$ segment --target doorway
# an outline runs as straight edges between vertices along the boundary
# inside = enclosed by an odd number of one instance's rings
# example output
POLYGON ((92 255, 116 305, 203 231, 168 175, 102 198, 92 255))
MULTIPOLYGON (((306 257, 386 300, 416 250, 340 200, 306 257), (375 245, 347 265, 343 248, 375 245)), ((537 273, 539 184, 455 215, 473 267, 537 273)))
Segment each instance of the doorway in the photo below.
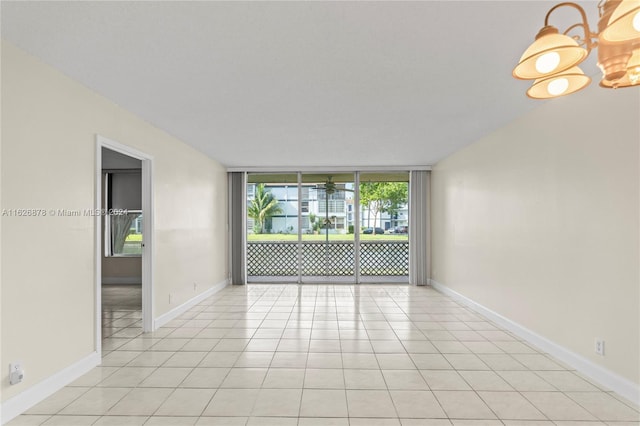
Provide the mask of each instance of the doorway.
POLYGON ((96 146, 96 195, 95 200, 96 236, 96 346, 99 351, 104 338, 133 338, 144 332, 153 331, 152 294, 152 252, 153 221, 151 180, 152 158, 141 152, 98 135, 96 146))

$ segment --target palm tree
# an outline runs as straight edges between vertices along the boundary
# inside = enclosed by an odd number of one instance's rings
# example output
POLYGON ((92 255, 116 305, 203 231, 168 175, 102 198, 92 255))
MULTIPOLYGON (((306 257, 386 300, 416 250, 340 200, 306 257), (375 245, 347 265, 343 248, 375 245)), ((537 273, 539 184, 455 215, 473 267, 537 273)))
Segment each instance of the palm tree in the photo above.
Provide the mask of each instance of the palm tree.
POLYGON ((278 205, 278 201, 273 196, 270 191, 265 190, 264 184, 258 184, 255 189, 255 194, 248 208, 248 216, 254 220, 254 233, 258 234, 262 234, 264 230, 265 221, 276 214, 281 213, 282 209, 278 205))

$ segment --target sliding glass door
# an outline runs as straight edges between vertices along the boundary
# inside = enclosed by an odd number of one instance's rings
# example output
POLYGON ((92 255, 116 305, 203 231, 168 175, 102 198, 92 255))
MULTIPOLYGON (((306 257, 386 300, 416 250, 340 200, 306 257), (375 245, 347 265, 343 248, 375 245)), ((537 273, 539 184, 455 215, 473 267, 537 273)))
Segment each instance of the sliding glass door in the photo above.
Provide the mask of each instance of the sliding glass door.
POLYGON ((248 282, 296 282, 300 283, 337 282, 408 282, 408 173, 361 173, 327 172, 323 173, 251 173, 247 175, 246 261, 248 282))
POLYGON ((301 282, 347 282, 354 283, 355 277, 354 228, 348 226, 348 212, 354 201, 354 174, 334 173, 314 174, 301 174, 302 204, 304 223, 303 232, 301 236, 302 249, 301 258, 301 282))
POLYGON ((404 282, 408 281, 409 266, 409 172, 400 172, 398 173, 361 173, 359 189, 359 213, 362 230, 360 239, 359 262, 360 282, 404 282))
POLYGON ((299 264, 298 245, 300 218, 298 192, 298 173, 291 174, 249 174, 247 180, 247 205, 246 232, 247 248, 246 252, 247 280, 251 282, 299 282, 299 264))

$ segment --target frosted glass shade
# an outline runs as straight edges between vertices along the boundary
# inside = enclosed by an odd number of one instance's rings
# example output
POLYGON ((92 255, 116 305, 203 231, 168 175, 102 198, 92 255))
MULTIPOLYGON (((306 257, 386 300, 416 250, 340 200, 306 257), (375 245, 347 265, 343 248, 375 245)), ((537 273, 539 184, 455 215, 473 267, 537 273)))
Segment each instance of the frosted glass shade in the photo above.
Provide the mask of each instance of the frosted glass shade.
POLYGON ((527 92, 527 96, 536 99, 546 99, 553 98, 570 94, 582 89, 591 82, 591 78, 585 75, 579 67, 574 67, 566 71, 552 76, 535 80, 533 84, 527 92))
POLYGON ((576 40, 568 36, 559 33, 555 27, 547 26, 542 29, 536 37, 536 39, 523 54, 518 64, 513 71, 513 76, 520 79, 539 79, 568 69, 577 65, 585 59, 588 54, 587 50, 579 46, 576 40))
POLYGON ((622 0, 613 12, 605 29, 601 32, 600 37, 612 42, 627 41, 635 39, 640 39, 640 0, 622 0))

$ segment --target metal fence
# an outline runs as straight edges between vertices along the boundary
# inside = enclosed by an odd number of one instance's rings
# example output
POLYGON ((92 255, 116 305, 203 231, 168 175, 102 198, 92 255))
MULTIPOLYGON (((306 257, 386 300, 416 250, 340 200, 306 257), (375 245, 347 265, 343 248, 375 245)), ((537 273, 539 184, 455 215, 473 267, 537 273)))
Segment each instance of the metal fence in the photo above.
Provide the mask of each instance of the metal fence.
MULTIPOLYGON (((355 249, 354 242, 347 241, 339 242, 305 241, 301 243, 302 249, 302 276, 355 276, 355 249)), ((247 242, 247 276, 278 277, 289 277, 298 275, 298 242, 293 242, 271 241, 273 242, 247 242)), ((364 276, 408 276, 409 248, 408 241, 365 241, 360 243, 360 274, 364 276)))

